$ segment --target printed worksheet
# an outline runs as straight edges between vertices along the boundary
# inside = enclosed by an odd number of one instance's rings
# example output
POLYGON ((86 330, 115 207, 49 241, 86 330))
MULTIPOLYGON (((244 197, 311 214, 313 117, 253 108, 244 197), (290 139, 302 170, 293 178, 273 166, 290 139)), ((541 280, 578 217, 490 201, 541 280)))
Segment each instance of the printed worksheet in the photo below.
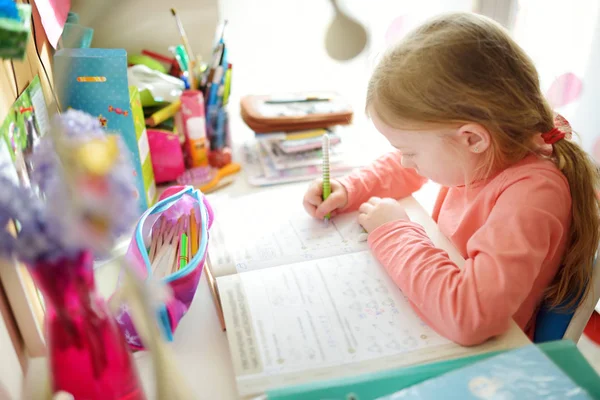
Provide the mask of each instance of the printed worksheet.
POLYGON ((239 382, 293 373, 307 373, 312 370, 345 368, 354 364, 379 362, 424 348, 432 348, 450 343, 421 321, 411 308, 406 299, 381 266, 368 251, 363 251, 220 278, 218 280, 225 315, 228 337, 239 382))
POLYGON ((367 249, 366 234, 357 221, 357 213, 342 214, 331 219, 328 223, 310 217, 302 207, 302 192, 282 192, 278 191, 276 196, 268 193, 263 193, 232 199, 220 199, 214 202, 215 222, 210 230, 209 253, 211 271, 216 277, 221 276, 338 255, 363 251, 367 249))

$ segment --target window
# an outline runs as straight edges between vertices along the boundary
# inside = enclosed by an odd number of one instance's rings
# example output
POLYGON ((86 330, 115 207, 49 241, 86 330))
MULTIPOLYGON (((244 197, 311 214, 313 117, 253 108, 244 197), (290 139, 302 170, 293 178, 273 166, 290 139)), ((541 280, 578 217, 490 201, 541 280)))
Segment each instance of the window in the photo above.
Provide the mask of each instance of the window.
POLYGON ((515 9, 512 32, 516 40, 532 58, 538 70, 542 89, 552 106, 569 120, 573 128, 579 135, 578 139, 585 149, 593 155, 597 162, 600 162, 600 116, 597 105, 600 100, 600 78, 597 73, 600 68, 600 2, 593 0, 584 0, 573 2, 562 0, 514 0, 515 9))

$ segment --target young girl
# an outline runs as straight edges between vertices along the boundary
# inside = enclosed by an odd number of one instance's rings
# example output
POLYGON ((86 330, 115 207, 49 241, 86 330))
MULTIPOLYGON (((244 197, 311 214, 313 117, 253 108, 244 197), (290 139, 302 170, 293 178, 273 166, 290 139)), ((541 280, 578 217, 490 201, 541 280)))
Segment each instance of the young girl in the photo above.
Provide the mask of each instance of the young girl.
POLYGON ((312 183, 304 198, 304 206, 312 216, 321 219, 327 214, 359 209, 359 222, 366 229, 371 250, 406 296, 422 319, 439 333, 462 345, 475 345, 506 331, 512 318, 532 339, 538 310, 542 302, 559 307, 574 307, 587 292, 595 253, 600 238, 598 201, 595 195, 598 179, 596 168, 580 148, 569 140, 570 128, 566 120, 555 116, 540 91, 538 75, 532 62, 501 26, 482 16, 463 13, 440 16, 419 27, 383 57, 370 79, 367 97, 367 112, 376 127, 397 150, 378 159, 371 166, 332 183, 332 194, 323 202, 320 182, 312 183), (427 178, 442 185, 433 214, 439 227, 467 260, 463 269, 459 269, 442 250, 435 247, 420 226, 411 222, 402 207, 394 200, 409 195, 420 188, 427 178))

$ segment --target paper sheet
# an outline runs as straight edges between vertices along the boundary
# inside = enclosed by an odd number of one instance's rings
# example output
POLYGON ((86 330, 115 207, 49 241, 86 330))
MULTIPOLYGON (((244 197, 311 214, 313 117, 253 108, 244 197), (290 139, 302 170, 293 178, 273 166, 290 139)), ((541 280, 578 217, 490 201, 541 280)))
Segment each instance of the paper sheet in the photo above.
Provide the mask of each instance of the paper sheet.
POLYGON ((417 350, 451 343, 437 334, 417 317, 404 296, 369 252, 365 251, 221 278, 218 282, 223 298, 228 336, 239 381, 260 379, 269 376, 297 373, 380 360, 392 357, 417 350))
POLYGON ((209 251, 211 268, 216 277, 239 272, 243 272, 337 255, 366 250, 368 247, 364 240, 362 227, 357 223, 357 213, 344 214, 334 217, 328 224, 310 217, 302 207, 302 193, 289 192, 282 194, 278 190, 277 195, 261 194, 237 199, 214 202, 215 222, 211 229, 211 237, 209 243, 209 251))
POLYGON ((39 132, 40 136, 44 135, 49 131, 50 127, 50 119, 47 106, 45 99, 38 76, 37 75, 27 89, 29 93, 32 105, 34 106, 35 119, 38 125, 39 132))

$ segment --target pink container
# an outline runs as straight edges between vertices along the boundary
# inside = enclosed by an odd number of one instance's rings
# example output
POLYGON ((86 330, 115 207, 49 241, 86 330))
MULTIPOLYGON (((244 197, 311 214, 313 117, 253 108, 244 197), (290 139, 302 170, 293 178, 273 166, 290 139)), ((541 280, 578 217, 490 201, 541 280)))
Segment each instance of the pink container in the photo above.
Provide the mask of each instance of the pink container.
POLYGON ((185 171, 184 159, 178 136, 170 132, 153 129, 148 129, 147 131, 152 162, 155 178, 157 184, 174 181, 185 171))
POLYGON ((134 363, 124 336, 103 298, 98 294, 95 288, 93 265, 93 255, 89 252, 84 252, 74 259, 62 259, 52 262, 39 262, 29 266, 32 277, 43 294, 46 307, 45 321, 46 337, 50 367, 50 379, 53 392, 64 391, 73 395, 75 399, 98 400, 146 400, 134 363))

